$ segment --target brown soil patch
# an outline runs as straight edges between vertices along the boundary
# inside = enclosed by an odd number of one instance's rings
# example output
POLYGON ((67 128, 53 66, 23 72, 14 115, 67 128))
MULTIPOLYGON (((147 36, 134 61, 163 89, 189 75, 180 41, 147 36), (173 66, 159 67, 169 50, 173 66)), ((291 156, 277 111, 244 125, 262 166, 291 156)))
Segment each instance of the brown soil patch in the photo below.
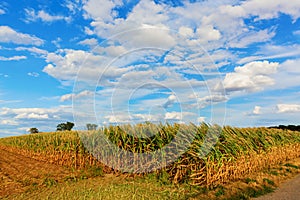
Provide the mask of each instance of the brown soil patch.
POLYGON ((11 194, 23 192, 29 189, 36 186, 45 186, 57 183, 63 181, 63 179, 75 173, 71 169, 41 161, 40 161, 7 151, 0 147, 0 198, 11 194))

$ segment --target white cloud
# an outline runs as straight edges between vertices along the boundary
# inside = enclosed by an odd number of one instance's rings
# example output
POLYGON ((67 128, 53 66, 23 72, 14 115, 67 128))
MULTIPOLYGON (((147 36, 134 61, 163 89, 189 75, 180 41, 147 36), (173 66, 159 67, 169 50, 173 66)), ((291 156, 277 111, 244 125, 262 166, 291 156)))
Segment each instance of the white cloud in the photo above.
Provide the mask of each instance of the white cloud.
POLYGON ((20 60, 27 59, 27 57, 25 56, 18 56, 6 57, 0 56, 0 61, 19 61, 20 60))
POLYGON ((2 120, 1 119, 0 124, 4 125, 8 125, 15 126, 19 125, 19 123, 13 120, 2 120))
POLYGON ((48 114, 44 114, 30 113, 20 113, 22 114, 18 114, 15 118, 16 119, 33 119, 40 120, 47 119, 49 118, 48 114))
POLYGON ((17 51, 28 51, 34 54, 41 55, 45 56, 46 55, 49 53, 45 50, 39 48, 33 47, 18 47, 14 49, 17 51))
POLYGON ((182 120, 183 117, 181 112, 167 112, 165 115, 165 120, 182 120))
POLYGON ((0 42, 11 43, 29 45, 35 45, 39 46, 43 44, 44 42, 44 41, 34 36, 28 35, 30 34, 25 34, 17 32, 11 28, 7 26, 0 26, 0 42))
POLYGON ((298 104, 279 104, 278 103, 277 108, 278 113, 293 113, 300 112, 300 105, 298 104))
MULTIPOLYGON (((227 73, 223 82, 223 86, 226 91, 227 92, 242 91, 251 92, 263 90, 265 87, 270 86, 275 84, 275 81, 269 76, 277 72, 277 69, 279 65, 279 63, 274 63, 266 61, 256 61, 258 62, 254 62, 248 63, 243 66, 236 67, 232 73, 227 73)), ((219 90, 222 88, 220 85, 217 85, 216 89, 219 90)))
POLYGON ((0 124, 9 126, 10 125, 14 125, 15 130, 19 128, 30 127, 36 127, 40 130, 47 131, 52 131, 56 129, 56 124, 67 121, 73 121, 73 115, 71 106, 57 106, 59 107, 47 108, 10 108, 4 107, 0 108, 0 124))
POLYGON ((69 17, 67 17, 59 15, 52 15, 43 10, 41 10, 37 12, 33 9, 25 9, 26 17, 25 22, 34 22, 40 20, 44 22, 51 22, 55 21, 64 20, 67 22, 68 22, 72 19, 69 17))
POLYGON ((261 114, 261 107, 259 106, 255 106, 253 111, 251 112, 255 115, 257 115, 261 114))
POLYGON ((201 43, 206 42, 218 40, 221 38, 221 34, 219 30, 215 29, 212 25, 205 25, 207 26, 203 26, 197 29, 196 33, 199 38, 199 40, 201 43))
POLYGON ((188 27, 183 26, 179 28, 179 34, 180 34, 185 37, 191 37, 195 34, 194 33, 193 29, 192 29, 188 27))
POLYGON ((187 112, 178 112, 174 111, 172 112, 166 112, 165 115, 164 119, 167 120, 185 121, 184 119, 188 116, 193 116, 197 115, 195 113, 187 112))
POLYGON ((94 95, 95 95, 95 93, 91 91, 85 90, 77 94, 68 94, 61 96, 60 101, 62 102, 74 99, 78 99, 91 96, 94 95))
MULTIPOLYGON (((197 102, 197 107, 202 108, 204 108, 211 105, 217 104, 219 103, 228 101, 228 97, 224 96, 226 95, 216 94, 211 95, 202 97, 200 97, 197 95, 196 94, 197 102)), ((193 98, 193 96, 189 96, 192 98, 193 98)))
POLYGON ((165 108, 169 107, 173 105, 177 99, 176 95, 172 94, 167 98, 167 100, 163 105, 164 109, 165 108))
POLYGON ((97 53, 106 55, 110 57, 110 56, 114 58, 119 56, 127 52, 128 51, 124 48, 126 47, 120 46, 110 46, 106 47, 98 47, 93 50, 94 52, 98 52, 97 53))
POLYGON ((84 16, 87 18, 91 18, 106 22, 110 22, 113 20, 113 16, 115 15, 112 10, 115 6, 120 5, 121 5, 121 2, 119 1, 104 1, 92 0, 88 0, 90 1, 85 1, 83 8, 86 12, 84 16))
POLYGON ((49 53, 46 58, 46 60, 49 64, 42 71, 60 80, 73 80, 76 76, 78 71, 82 65, 85 59, 91 54, 81 50, 71 50, 65 49, 67 50, 62 50, 61 53, 55 54, 57 53, 49 53))
POLYGON ((248 14, 253 16, 257 16, 257 20, 268 19, 272 19, 278 17, 280 13, 283 13, 292 16, 294 23, 300 16, 300 2, 296 0, 297 1, 292 1, 272 0, 263 0, 265 1, 257 0, 252 0, 248 1, 245 1, 241 6, 247 13, 248 14))
POLYGON ((124 44, 125 49, 126 48, 132 48, 155 47, 161 49, 168 49, 172 47, 176 44, 176 40, 172 35, 170 31, 167 26, 159 24, 160 25, 141 24, 137 26, 132 28, 133 29, 125 30, 128 32, 123 32, 123 34, 117 36, 115 39, 116 40, 122 44, 124 44))
POLYGON ((60 37, 55 38, 57 39, 51 41, 51 43, 55 45, 57 48, 61 48, 60 42, 61 44, 62 40, 60 37))
POLYGON ((107 120, 108 120, 108 123, 128 123, 132 122, 128 116, 123 114, 119 114, 121 113, 117 114, 103 117, 107 120))
POLYGON ((197 120, 198 124, 199 123, 205 122, 206 117, 198 117, 197 120))
POLYGON ((0 8, 0 15, 2 15, 6 13, 5 10, 0 8))
POLYGON ((300 35, 300 30, 296 30, 298 31, 294 31, 293 34, 296 35, 300 35))
POLYGON ((273 45, 267 44, 263 46, 262 46, 260 50, 257 53, 257 54, 262 56, 260 56, 260 60, 265 59, 271 59, 282 58, 295 57, 299 57, 300 55, 300 46, 299 44, 283 45, 279 46, 277 45, 273 45))
POLYGON ((250 31, 244 34, 243 34, 235 39, 231 40, 229 46, 230 44, 230 47, 240 48, 244 48, 250 45, 251 44, 265 42, 270 41, 276 34, 276 32, 275 31, 271 29, 272 30, 265 29, 267 30, 254 31, 250 31))
POLYGON ((77 44, 86 45, 92 47, 99 45, 98 44, 98 40, 94 38, 90 38, 92 39, 86 39, 82 41, 81 41, 77 44))
POLYGON ((39 77, 40 74, 36 72, 31 72, 27 73, 28 76, 37 77, 35 78, 39 77))
POLYGON ((79 0, 71 1, 73 0, 65 0, 65 7, 67 7, 72 14, 74 14, 82 9, 81 5, 79 0))
POLYGON ((280 64, 280 65, 278 68, 278 73, 273 76, 276 81, 276 86, 273 88, 282 89, 293 87, 297 87, 300 86, 300 79, 299 81, 300 69, 299 67, 300 63, 300 59, 289 59, 280 64))
POLYGON ((46 58, 46 60, 49 64, 44 67, 43 71, 53 77, 59 80, 66 81, 75 81, 76 78, 78 82, 79 81, 83 81, 92 85, 99 84, 112 84, 108 81, 120 76, 130 69, 126 68, 120 68, 113 66, 108 66, 111 58, 109 57, 105 57, 101 55, 88 52, 81 50, 64 49, 60 49, 57 53, 49 53, 46 58), (100 76, 102 82, 98 83, 100 76))
POLYGON ((295 74, 293 75, 299 76, 300 72, 300 59, 296 59, 294 60, 291 59, 287 60, 280 65, 279 70, 282 71, 286 72, 290 74, 295 74))

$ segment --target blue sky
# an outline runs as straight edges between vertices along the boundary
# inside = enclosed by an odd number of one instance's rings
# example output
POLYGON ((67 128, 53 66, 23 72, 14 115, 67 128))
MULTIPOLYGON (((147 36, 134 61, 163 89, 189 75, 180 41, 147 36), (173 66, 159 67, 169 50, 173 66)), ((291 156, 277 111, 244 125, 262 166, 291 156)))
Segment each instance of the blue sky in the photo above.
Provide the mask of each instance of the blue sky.
POLYGON ((203 121, 223 125, 242 126, 268 126, 282 124, 299 124, 300 114, 300 1, 265 0, 179 1, 143 1, 117 0, 113 1, 95 0, 34 1, 22 0, 17 2, 5 0, 0 2, 0 137, 23 134, 31 127, 36 127, 41 131, 54 131, 59 122, 74 121, 77 129, 83 129, 86 123, 94 123, 100 126, 109 124, 136 123, 147 121, 158 122, 198 123, 203 121))

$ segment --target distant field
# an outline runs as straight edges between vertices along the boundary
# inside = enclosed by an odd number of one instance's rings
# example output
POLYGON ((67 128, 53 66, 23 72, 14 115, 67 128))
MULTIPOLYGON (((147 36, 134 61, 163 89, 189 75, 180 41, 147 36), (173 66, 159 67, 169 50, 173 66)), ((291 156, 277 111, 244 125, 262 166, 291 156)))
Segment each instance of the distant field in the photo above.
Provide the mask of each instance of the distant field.
MULTIPOLYGON (((146 195, 151 196, 151 191, 158 194, 157 199, 174 197, 183 199, 188 197, 184 191, 195 195, 208 189, 216 189, 222 185, 246 178, 252 174, 296 158, 300 157, 300 132, 294 131, 269 128, 239 128, 202 125, 196 126, 192 124, 188 125, 155 125, 151 124, 147 126, 138 125, 134 126, 127 125, 123 127, 111 126, 98 131, 86 132, 78 132, 74 131, 32 134, 16 137, 0 138, 0 148, 7 153, 11 152, 16 155, 28 157, 44 163, 64 166, 75 171, 82 171, 77 173, 70 173, 61 179, 66 180, 68 176, 73 180, 89 178, 112 173, 119 176, 128 178, 128 174, 123 174, 98 161, 93 155, 102 156, 101 148, 105 149, 105 146, 94 145, 101 139, 100 134, 104 135, 120 149, 135 153, 152 152, 166 145, 172 141, 178 142, 174 148, 182 149, 187 144, 181 141, 191 141, 183 154, 174 162, 160 170, 150 173, 141 175, 133 182, 137 184, 136 195, 146 195), (198 155, 204 155, 202 145, 211 142, 213 146, 205 157, 198 155), (150 193, 146 191, 148 182, 151 186, 150 193), (138 137, 125 131, 140 133, 138 137), (84 171, 90 170, 89 175, 84 176, 84 171), (175 139, 180 133, 180 140, 175 139), (85 148, 88 144, 92 147, 85 148), (158 184, 164 184, 163 188, 158 184), (217 132, 221 134, 212 135, 217 132)), ((135 192, 135 184, 131 185, 129 179, 124 182, 116 177, 117 185, 101 186, 103 191, 118 190, 124 187, 135 192)), ((52 177, 49 181, 56 185, 59 181, 52 177)), ((131 159, 122 162, 132 163, 133 169, 135 164, 131 159)), ((101 195, 93 190, 94 195, 101 195)), ((116 158, 115 162, 121 161, 116 158)), ((109 157, 112 161, 114 157, 109 157)))

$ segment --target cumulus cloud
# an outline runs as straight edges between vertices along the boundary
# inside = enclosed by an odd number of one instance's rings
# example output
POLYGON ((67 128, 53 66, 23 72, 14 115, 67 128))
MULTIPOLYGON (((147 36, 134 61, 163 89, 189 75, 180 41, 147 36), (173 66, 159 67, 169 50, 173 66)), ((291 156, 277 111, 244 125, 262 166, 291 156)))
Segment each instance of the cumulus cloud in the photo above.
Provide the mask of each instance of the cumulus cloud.
POLYGON ((43 71, 53 77, 59 80, 66 81, 75 81, 76 78, 78 82, 79 81, 84 81, 85 83, 89 83, 93 85, 97 84, 100 77, 102 81, 101 84, 109 84, 109 80, 114 78, 119 77, 125 72, 129 70, 128 68, 120 68, 113 66, 108 66, 111 57, 105 57, 101 55, 81 50, 62 49, 57 53, 49 53, 46 58, 48 65, 44 67, 43 71))
POLYGON ((29 23, 30 22, 34 22, 40 20, 44 22, 51 22, 55 21, 64 20, 67 22, 68 22, 72 19, 69 17, 67 17, 59 15, 52 15, 43 10, 37 11, 36 11, 33 9, 25 9, 25 11, 26 17, 25 22, 29 23))
POLYGON ((84 16, 87 18, 91 18, 99 20, 106 22, 110 22, 113 20, 113 16, 116 14, 113 12, 113 8, 114 8, 117 6, 123 4, 121 3, 123 2, 114 0, 115 1, 102 1, 100 2, 96 0, 88 0, 90 1, 85 1, 83 8, 85 11, 86 12, 84 16))
POLYGON ((90 38, 92 39, 86 39, 82 41, 81 40, 78 44, 84 45, 88 46, 93 47, 98 45, 98 40, 94 38, 90 38))
POLYGON ((268 19, 272 19, 278 17, 280 13, 283 13, 292 16, 294 23, 300 16, 300 2, 298 1, 291 1, 271 0, 267 0, 263 1, 257 0, 251 0, 249 1, 245 1, 241 6, 246 12, 246 13, 250 15, 257 16, 257 20, 268 19))
POLYGON ((279 70, 283 72, 285 72, 296 75, 296 76, 300 74, 300 68, 298 67, 300 64, 300 59, 289 59, 287 60, 280 65, 279 70))
MULTIPOLYGON (((227 73, 222 83, 224 88, 228 93, 238 91, 242 91, 251 92, 263 90, 265 87, 269 86, 274 85, 275 81, 269 76, 277 72, 277 69, 279 65, 279 63, 264 61, 258 61, 256 62, 252 62, 248 63, 243 66, 236 67, 232 73, 227 73)), ((220 85, 217 85, 216 90, 221 89, 220 85)))
POLYGON ((43 44, 44 42, 43 40, 34 36, 32 36, 28 34, 20 33, 7 26, 0 26, 0 42, 9 43, 21 44, 28 45, 35 45, 39 46, 43 44))
POLYGON ((183 121, 185 121, 185 118, 189 116, 193 116, 197 115, 195 113, 187 112, 179 112, 174 111, 170 112, 166 112, 165 115, 164 119, 167 120, 183 121))
POLYGON ((10 128, 10 126, 18 126, 14 128, 15 130, 19 128, 30 127, 37 127, 41 130, 48 131, 55 130, 56 125, 64 121, 73 121, 73 115, 71 106, 57 106, 59 107, 45 108, 10 108, 4 107, 0 108, 0 123, 5 127, 10 128))
POLYGON ((182 120, 183 116, 182 118, 182 113, 180 112, 167 112, 165 115, 165 120, 182 120))
POLYGON ((259 106, 255 106, 252 112, 254 115, 257 115, 261 114, 261 107, 259 106))
POLYGON ((278 113, 296 113, 300 112, 300 105, 298 104, 278 104, 276 108, 277 108, 278 113))
POLYGON ((207 26, 203 26, 197 29, 196 33, 199 38, 199 40, 201 43, 206 42, 217 40, 219 40, 221 38, 221 34, 219 30, 215 29, 212 25, 205 25, 207 26))

